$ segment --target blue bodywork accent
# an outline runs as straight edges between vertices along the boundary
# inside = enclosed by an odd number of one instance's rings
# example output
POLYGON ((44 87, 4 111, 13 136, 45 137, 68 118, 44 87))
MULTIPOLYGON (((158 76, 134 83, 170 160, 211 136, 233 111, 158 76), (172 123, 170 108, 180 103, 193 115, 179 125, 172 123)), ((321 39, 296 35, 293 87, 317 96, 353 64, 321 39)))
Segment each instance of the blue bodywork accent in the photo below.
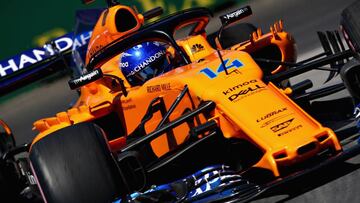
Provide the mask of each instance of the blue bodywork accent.
MULTIPOLYGON (((201 70, 200 69, 200 73, 202 73, 206 75, 209 79, 213 79, 217 77, 219 73, 224 72, 225 72, 225 70, 223 64, 221 64, 223 63, 219 64, 216 72, 215 72, 211 69, 207 67, 201 70)), ((227 70, 228 70, 234 67, 236 68, 240 68, 244 66, 242 62, 240 60, 236 59, 233 60, 230 65, 228 64, 229 60, 229 59, 224 60, 224 62, 225 65, 227 70)))
MULTIPOLYGON (((227 198, 236 196, 243 191, 251 188, 257 191, 259 188, 255 185, 250 183, 241 176, 234 171, 231 170, 229 166, 223 165, 215 165, 203 169, 195 173, 180 180, 175 181, 171 183, 160 185, 152 188, 142 193, 138 192, 134 193, 129 196, 130 199, 124 200, 126 202, 130 202, 141 196, 145 196, 149 197, 152 193, 161 192, 173 195, 174 199, 183 201, 195 202, 199 203, 212 201, 216 200, 220 201, 227 198), (181 196, 175 192, 173 186, 176 185, 181 185, 184 187, 185 195, 181 196)), ((121 203, 123 200, 117 200, 113 203, 121 203)))

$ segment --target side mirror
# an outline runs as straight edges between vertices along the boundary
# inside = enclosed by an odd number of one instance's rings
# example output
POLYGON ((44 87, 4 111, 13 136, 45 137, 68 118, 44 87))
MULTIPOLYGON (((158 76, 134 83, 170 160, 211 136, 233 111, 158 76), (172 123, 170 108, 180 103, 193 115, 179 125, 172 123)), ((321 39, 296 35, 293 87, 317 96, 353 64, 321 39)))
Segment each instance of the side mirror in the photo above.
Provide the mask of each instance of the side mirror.
POLYGON ((226 14, 219 17, 221 21, 222 25, 217 34, 217 39, 216 39, 220 45, 222 47, 220 43, 221 35, 223 31, 223 30, 226 26, 236 22, 252 14, 252 11, 250 6, 246 6, 242 8, 241 8, 226 14))

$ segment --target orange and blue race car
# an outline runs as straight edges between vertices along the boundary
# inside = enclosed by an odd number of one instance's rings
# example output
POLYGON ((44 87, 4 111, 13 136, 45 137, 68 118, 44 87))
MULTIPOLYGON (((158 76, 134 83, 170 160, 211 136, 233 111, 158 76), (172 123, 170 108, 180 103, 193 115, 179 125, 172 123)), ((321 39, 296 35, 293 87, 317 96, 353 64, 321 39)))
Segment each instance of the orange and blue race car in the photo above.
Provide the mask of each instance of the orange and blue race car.
MULTIPOLYGON (((250 24, 237 22, 253 13, 249 5, 219 17, 222 23, 217 33, 207 34, 204 29, 213 15, 207 8, 193 8, 181 11, 152 22, 147 21, 161 14, 162 8, 156 8, 142 14, 131 8, 109 0, 108 7, 101 14, 92 32, 85 58, 77 57, 83 75, 71 79, 69 83, 70 89, 77 89, 80 93, 79 99, 73 107, 50 118, 45 118, 34 122, 34 127, 39 133, 31 143, 16 147, 7 134, 5 143, 13 143, 2 153, 2 174, 9 174, 3 181, 10 197, 23 199, 31 194, 48 202, 109 202, 113 201, 142 202, 174 202, 249 201, 268 189, 330 163, 346 159, 360 152, 359 145, 344 149, 341 139, 356 134, 355 130, 344 135, 332 128, 333 116, 352 124, 354 120, 350 115, 360 97, 358 47, 359 38, 354 5, 343 11, 342 33, 350 49, 346 49, 338 32, 317 33, 326 52, 297 63, 294 37, 285 31, 282 21, 276 22, 267 33, 250 24), (342 79, 342 83, 307 92, 312 85, 309 79, 294 85, 288 80, 294 76, 325 66, 330 73, 329 80, 338 73, 342 79), (341 111, 321 112, 319 103, 312 101, 345 89, 349 90, 350 96, 339 101, 344 107, 341 111), (29 159, 20 159, 16 157, 20 153, 26 153, 29 159), (19 175, 15 169, 21 168, 24 173, 19 175)), ((334 101, 327 105, 341 105, 334 101)))

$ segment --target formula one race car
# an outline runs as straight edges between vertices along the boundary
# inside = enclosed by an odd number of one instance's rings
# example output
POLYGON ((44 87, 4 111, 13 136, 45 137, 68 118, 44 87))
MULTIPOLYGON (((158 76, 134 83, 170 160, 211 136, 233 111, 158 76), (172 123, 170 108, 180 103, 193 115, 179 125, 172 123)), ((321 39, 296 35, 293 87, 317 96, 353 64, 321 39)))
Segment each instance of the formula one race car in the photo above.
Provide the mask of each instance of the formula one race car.
POLYGON ((338 32, 318 33, 324 49, 325 53, 296 63, 295 42, 291 35, 283 30, 283 24, 280 20, 272 26, 269 33, 264 33, 251 24, 235 24, 252 13, 250 6, 241 8, 220 17, 222 25, 217 33, 206 35, 205 28, 213 14, 207 8, 193 8, 178 12, 150 23, 145 21, 161 14, 161 7, 141 14, 131 8, 108 0, 109 8, 104 10, 95 26, 88 47, 83 75, 69 81, 70 89, 80 89, 80 98, 72 108, 53 117, 41 119, 34 123, 34 127, 39 133, 31 144, 12 148, 6 151, 2 157, 7 173, 10 165, 14 168, 20 168, 15 155, 27 151, 31 170, 25 170, 27 179, 22 190, 16 189, 19 194, 32 189, 27 186, 37 184, 42 198, 47 202, 175 202, 248 201, 274 185, 315 169, 327 163, 345 159, 359 152, 359 145, 345 150, 340 140, 355 133, 356 131, 334 132, 335 128, 323 127, 340 119, 348 124, 354 122, 349 115, 360 98, 360 64, 357 58, 360 40, 358 18, 354 16, 360 4, 356 4, 343 11, 342 31, 350 49, 346 49, 338 32), (322 68, 329 64, 330 78, 339 72, 343 83, 321 88, 312 92, 304 91, 313 85, 309 80, 293 85, 289 83, 289 78, 313 69, 322 68), (312 101, 347 88, 351 96, 332 103, 345 105, 340 111, 321 112, 319 103, 312 101))

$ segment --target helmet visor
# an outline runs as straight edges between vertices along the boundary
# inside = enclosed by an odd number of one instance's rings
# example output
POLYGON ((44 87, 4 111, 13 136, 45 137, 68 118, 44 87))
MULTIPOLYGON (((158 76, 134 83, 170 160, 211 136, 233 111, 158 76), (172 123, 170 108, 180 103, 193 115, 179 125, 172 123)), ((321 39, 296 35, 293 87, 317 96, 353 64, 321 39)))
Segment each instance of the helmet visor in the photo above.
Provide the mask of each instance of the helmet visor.
POLYGON ((128 76, 127 79, 130 84, 130 85, 135 86, 142 85, 146 81, 161 74, 169 70, 170 65, 168 62, 168 61, 165 56, 163 56, 150 64, 144 68, 137 72, 133 74, 128 76))

